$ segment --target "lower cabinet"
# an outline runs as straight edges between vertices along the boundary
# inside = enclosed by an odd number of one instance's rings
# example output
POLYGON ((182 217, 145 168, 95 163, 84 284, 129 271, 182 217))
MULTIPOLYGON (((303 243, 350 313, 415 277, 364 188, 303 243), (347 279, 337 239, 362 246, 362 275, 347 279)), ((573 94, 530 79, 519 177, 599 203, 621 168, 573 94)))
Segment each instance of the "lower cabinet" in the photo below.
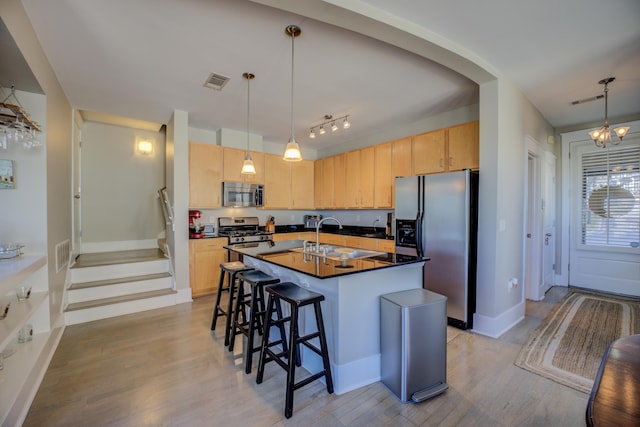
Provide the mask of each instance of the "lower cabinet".
POLYGON ((220 272, 220 264, 228 261, 228 251, 223 248, 227 243, 228 238, 213 238, 209 239, 194 239, 190 240, 190 285, 193 298, 214 293, 217 291, 220 272))

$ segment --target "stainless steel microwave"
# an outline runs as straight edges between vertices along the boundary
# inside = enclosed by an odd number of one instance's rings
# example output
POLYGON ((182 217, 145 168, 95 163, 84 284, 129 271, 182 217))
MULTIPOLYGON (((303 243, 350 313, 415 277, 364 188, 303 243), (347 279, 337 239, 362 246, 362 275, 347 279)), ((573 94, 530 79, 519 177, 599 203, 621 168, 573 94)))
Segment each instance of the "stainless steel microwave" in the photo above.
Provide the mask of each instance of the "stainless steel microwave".
POLYGON ((263 186, 258 184, 254 184, 231 182, 222 182, 223 202, 223 206, 228 207, 262 207, 263 205, 264 195, 263 186))

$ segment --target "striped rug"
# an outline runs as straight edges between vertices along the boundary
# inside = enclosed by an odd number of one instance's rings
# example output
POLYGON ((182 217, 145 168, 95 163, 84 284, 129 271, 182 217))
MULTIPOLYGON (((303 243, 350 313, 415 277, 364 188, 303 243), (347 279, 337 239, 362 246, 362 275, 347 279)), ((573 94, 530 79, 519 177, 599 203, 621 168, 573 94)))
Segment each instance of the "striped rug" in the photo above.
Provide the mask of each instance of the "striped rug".
POLYGON ((609 344, 617 338, 640 333, 640 298, 628 298, 573 289, 562 300, 557 303, 538 328, 533 332, 515 360, 515 365, 544 377, 586 393, 590 393, 602 358, 609 344))

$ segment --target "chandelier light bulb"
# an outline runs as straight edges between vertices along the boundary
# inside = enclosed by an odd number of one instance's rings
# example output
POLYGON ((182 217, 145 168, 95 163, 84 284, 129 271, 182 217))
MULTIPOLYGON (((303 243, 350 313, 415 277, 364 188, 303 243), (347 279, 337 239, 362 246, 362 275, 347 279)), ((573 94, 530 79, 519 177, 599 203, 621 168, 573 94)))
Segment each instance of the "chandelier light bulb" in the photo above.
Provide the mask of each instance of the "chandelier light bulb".
POLYGON ((345 118, 343 122, 343 128, 345 129, 349 129, 351 125, 347 118, 345 118))
POLYGON ((325 131, 324 126, 320 126, 319 130, 319 134, 323 135, 326 133, 326 129, 325 131))
POLYGON ((331 127, 332 132, 334 132, 338 130, 338 126, 334 123, 336 122, 332 122, 331 127))
POLYGON ((309 134, 309 138, 311 139, 315 139, 316 135, 313 129, 311 129, 309 134))

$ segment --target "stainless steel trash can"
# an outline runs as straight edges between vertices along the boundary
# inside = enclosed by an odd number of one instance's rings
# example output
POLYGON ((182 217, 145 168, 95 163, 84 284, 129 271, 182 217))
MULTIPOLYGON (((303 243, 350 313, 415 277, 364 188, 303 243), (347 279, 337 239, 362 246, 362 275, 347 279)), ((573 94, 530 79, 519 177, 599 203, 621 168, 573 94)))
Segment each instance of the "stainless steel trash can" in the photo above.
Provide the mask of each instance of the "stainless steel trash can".
POLYGON ((381 381, 403 402, 413 401, 420 402, 435 396, 448 389, 446 382, 446 327, 447 323, 446 308, 447 297, 424 289, 414 289, 382 295, 381 299, 381 381))

